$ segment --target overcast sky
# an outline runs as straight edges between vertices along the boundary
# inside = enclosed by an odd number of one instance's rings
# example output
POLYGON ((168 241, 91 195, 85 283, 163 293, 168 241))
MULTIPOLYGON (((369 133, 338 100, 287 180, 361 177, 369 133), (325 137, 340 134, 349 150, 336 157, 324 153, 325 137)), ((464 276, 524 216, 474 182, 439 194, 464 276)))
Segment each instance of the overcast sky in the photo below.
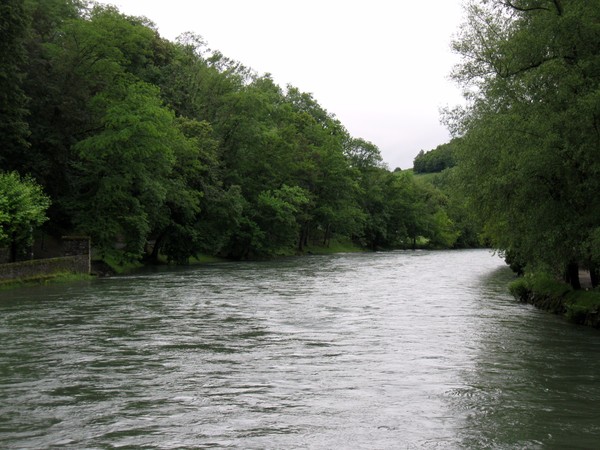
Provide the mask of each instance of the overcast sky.
POLYGON ((337 117, 353 137, 361 137, 377 145, 390 169, 412 167, 412 160, 421 149, 429 150, 449 140, 449 134, 440 121, 440 108, 462 102, 459 90, 447 77, 457 57, 451 53, 450 42, 461 22, 462 15, 461 0, 161 0, 104 0, 126 14, 146 17, 156 24, 161 35, 171 41, 187 30, 201 35, 210 47, 262 74, 271 73, 276 83, 283 87, 290 84, 305 92, 312 93, 321 106, 337 117))

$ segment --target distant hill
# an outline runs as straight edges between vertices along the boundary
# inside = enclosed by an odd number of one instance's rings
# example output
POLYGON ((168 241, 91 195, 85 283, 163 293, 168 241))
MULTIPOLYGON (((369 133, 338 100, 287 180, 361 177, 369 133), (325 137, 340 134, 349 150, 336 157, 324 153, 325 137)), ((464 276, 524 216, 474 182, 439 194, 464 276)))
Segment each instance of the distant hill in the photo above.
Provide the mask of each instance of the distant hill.
POLYGON ((426 152, 422 149, 415 158, 413 164, 413 170, 415 174, 432 173, 438 173, 448 168, 452 167, 456 164, 455 159, 454 150, 457 143, 457 139, 453 139, 452 141, 438 146, 436 148, 426 152))

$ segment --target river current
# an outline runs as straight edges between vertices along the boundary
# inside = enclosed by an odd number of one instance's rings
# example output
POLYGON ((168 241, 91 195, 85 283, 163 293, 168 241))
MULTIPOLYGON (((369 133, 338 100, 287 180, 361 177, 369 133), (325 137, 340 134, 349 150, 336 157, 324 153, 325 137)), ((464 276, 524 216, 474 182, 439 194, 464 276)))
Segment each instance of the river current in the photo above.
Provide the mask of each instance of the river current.
POLYGON ((36 287, 0 292, 0 448, 105 448, 384 449, 451 448, 597 448, 600 442, 600 333, 515 301, 506 290, 513 276, 500 258, 485 250, 400 252, 310 256, 265 262, 222 263, 181 269, 163 269, 81 283, 36 287))

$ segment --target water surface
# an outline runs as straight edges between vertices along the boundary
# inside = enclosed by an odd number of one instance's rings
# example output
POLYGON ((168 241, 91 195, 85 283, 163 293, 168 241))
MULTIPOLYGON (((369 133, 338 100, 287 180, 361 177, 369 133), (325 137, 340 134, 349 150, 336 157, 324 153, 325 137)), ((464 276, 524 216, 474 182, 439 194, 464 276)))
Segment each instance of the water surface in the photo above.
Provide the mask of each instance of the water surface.
POLYGON ((171 269, 68 285, 21 289, 0 294, 0 447, 5 448, 370 448, 595 448, 600 440, 600 334, 512 300, 505 287, 513 276, 500 259, 486 250, 433 252, 401 252, 300 257, 268 262, 227 263, 184 269, 171 269))

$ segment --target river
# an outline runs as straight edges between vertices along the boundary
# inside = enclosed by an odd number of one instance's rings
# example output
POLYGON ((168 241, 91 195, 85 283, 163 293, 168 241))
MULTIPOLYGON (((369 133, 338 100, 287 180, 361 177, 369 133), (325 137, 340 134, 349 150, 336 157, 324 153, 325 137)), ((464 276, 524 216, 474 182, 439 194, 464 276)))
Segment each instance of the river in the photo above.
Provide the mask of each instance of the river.
POLYGON ((600 333, 515 301, 506 291, 512 275, 500 258, 485 250, 400 252, 310 256, 266 262, 221 263, 190 268, 158 269, 129 276, 0 292, 0 448, 220 448, 403 449, 432 448, 597 448, 600 438, 600 333))

